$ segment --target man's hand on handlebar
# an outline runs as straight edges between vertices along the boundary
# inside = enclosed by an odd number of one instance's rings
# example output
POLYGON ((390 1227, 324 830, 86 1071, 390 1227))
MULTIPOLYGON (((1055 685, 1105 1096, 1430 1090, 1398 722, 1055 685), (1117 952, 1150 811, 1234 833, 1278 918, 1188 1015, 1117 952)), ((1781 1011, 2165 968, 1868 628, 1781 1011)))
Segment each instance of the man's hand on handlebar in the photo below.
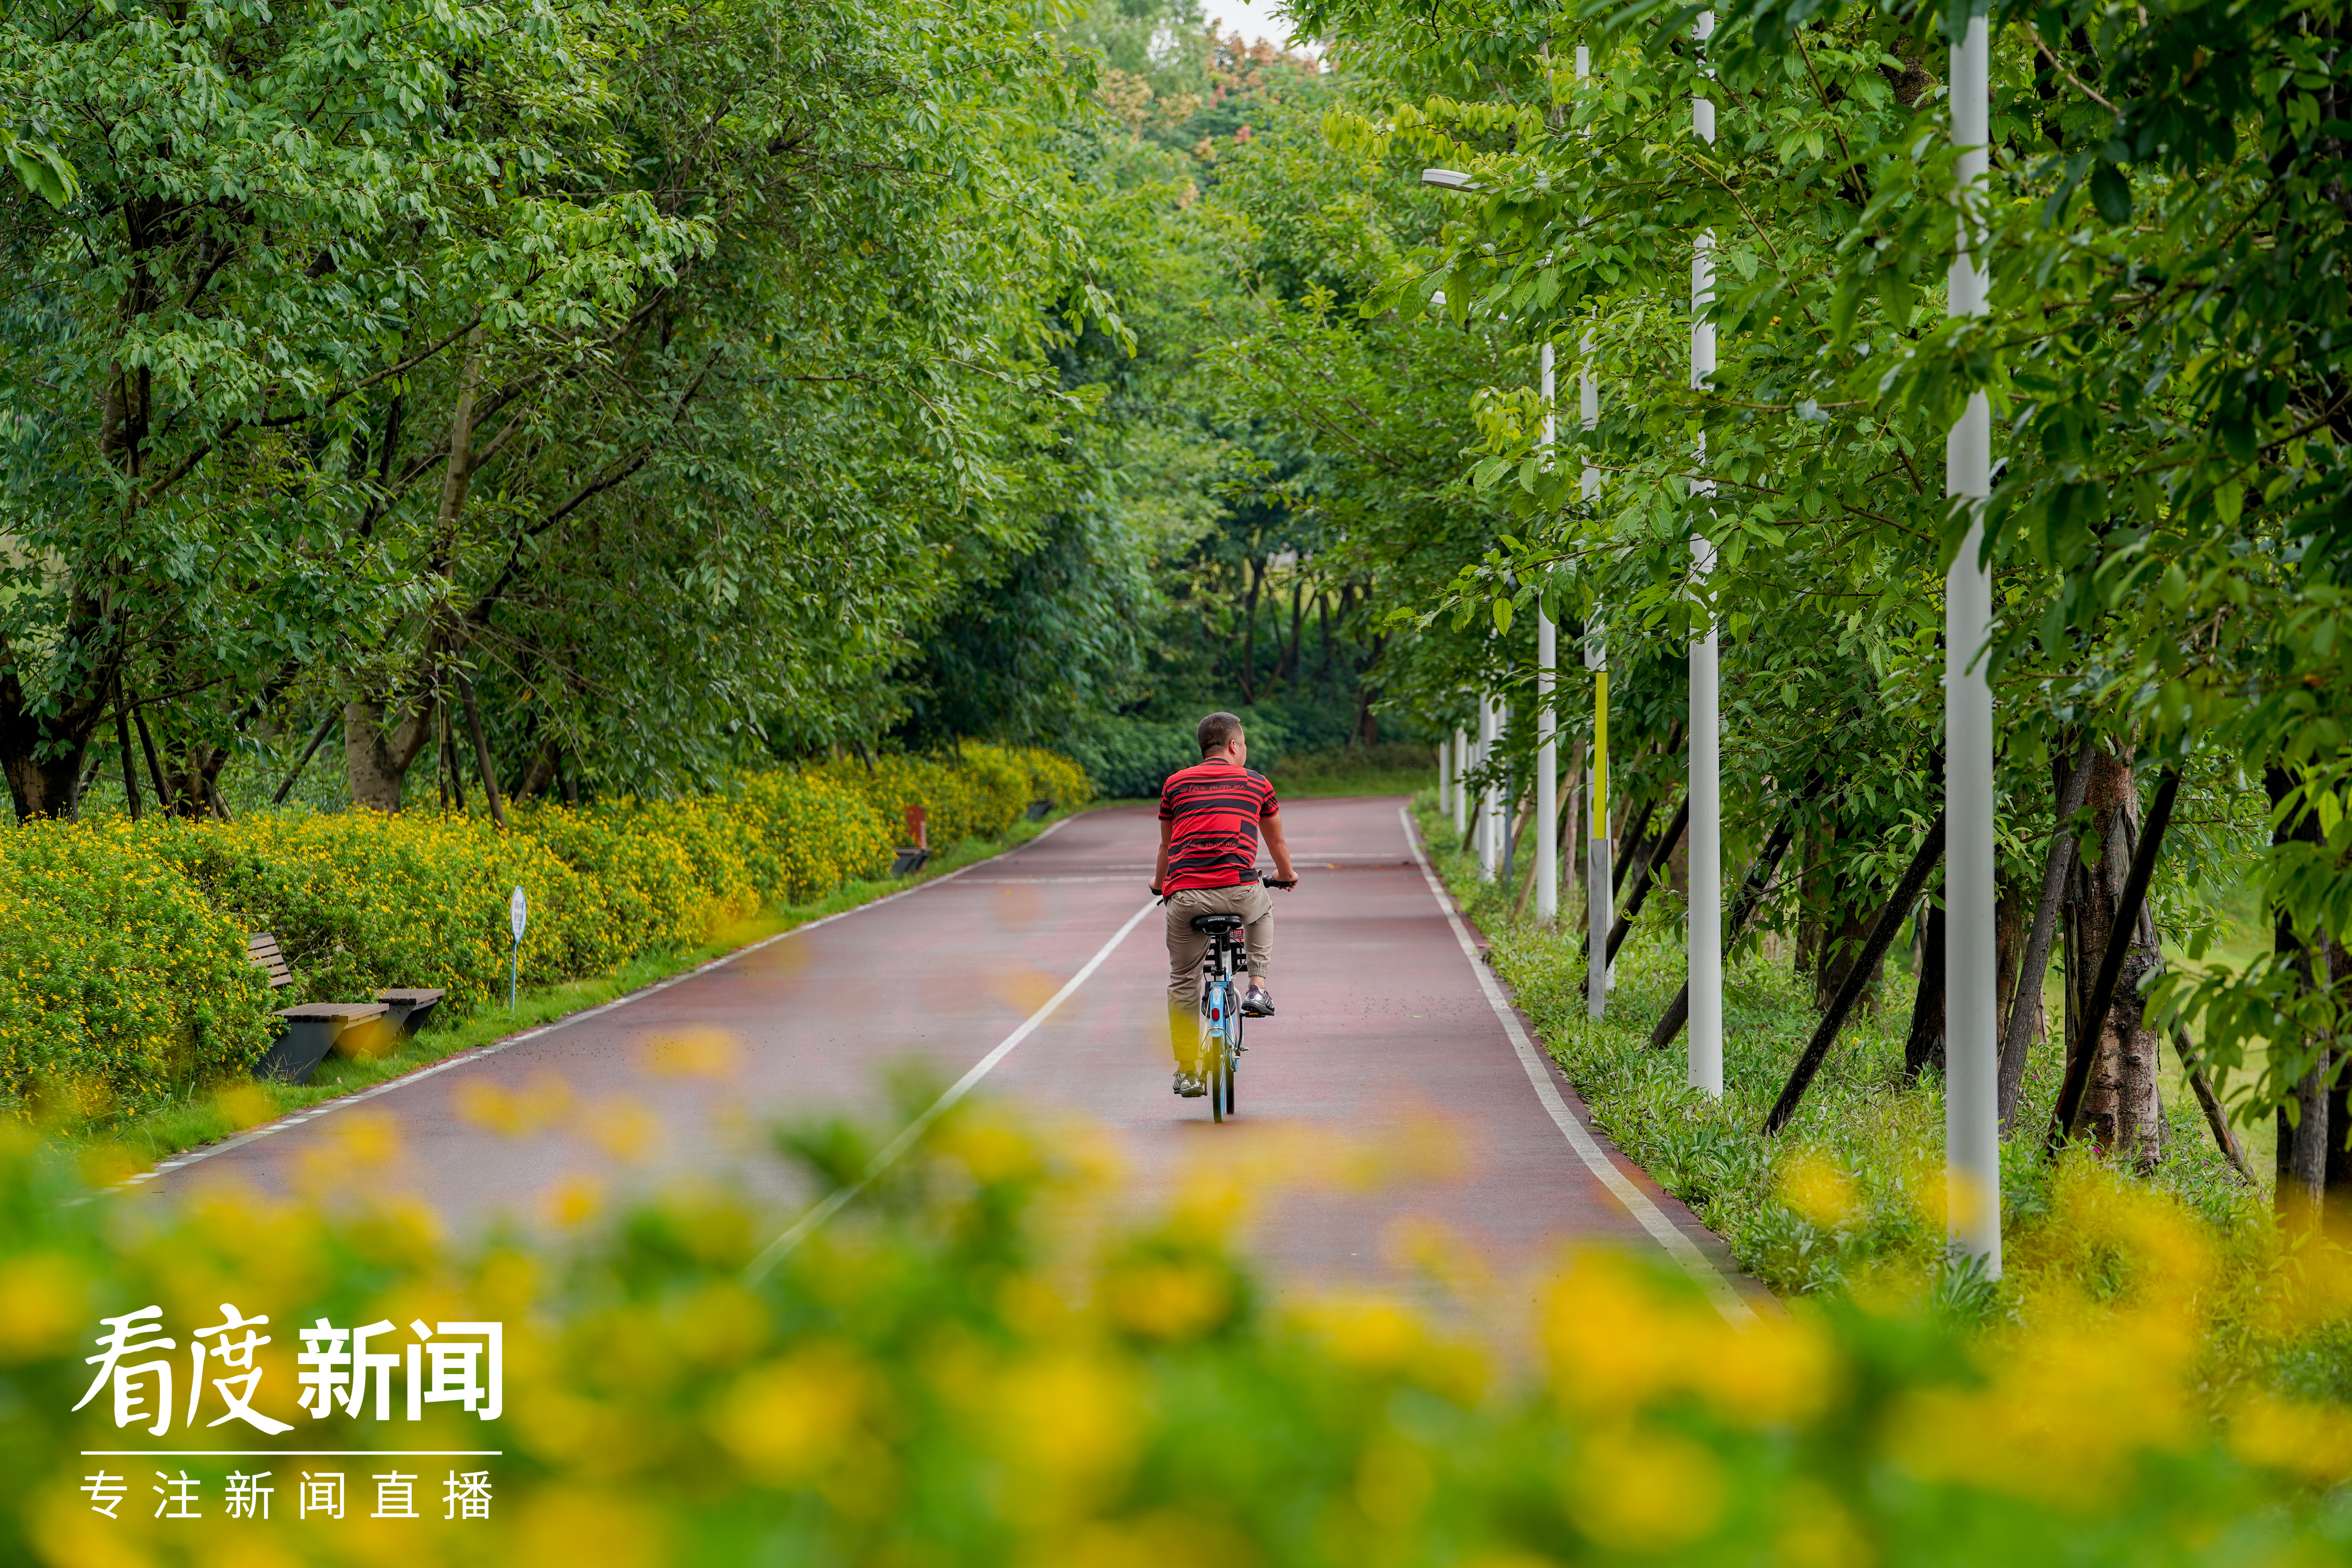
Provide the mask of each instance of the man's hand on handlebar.
POLYGON ((1282 890, 1288 890, 1296 888, 1298 880, 1295 875, 1286 879, 1270 874, 1261 876, 1261 881, 1266 886, 1282 890))

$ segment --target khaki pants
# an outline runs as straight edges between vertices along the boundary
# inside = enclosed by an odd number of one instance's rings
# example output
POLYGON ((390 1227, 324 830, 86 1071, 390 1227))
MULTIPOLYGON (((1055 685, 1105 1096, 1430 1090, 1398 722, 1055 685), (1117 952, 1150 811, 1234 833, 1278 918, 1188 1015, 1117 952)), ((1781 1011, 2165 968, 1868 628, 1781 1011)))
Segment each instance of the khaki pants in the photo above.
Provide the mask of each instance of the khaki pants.
POLYGON ((1212 941, 1207 933, 1192 931, 1190 922, 1196 914, 1234 913, 1243 916, 1250 977, 1262 985, 1267 975, 1270 959, 1272 900, 1265 886, 1254 879, 1248 882, 1226 888, 1189 889, 1171 894, 1167 900, 1165 931, 1170 961, 1170 1021, 1171 1047, 1177 1065, 1197 1071, 1202 965, 1212 941))

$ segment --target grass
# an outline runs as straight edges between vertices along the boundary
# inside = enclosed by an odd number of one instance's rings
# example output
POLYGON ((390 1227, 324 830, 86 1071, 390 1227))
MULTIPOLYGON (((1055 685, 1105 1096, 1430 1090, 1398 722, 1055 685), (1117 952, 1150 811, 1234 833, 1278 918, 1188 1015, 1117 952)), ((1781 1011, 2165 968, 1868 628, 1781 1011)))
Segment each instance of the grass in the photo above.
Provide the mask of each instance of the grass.
POLYGON ((513 1008, 494 1007, 466 1016, 441 1018, 387 1054, 366 1059, 334 1054, 320 1063, 307 1085, 244 1079, 201 1086, 144 1114, 50 1124, 49 1142, 75 1158, 92 1184, 109 1185, 171 1156, 299 1110, 383 1083, 459 1053, 600 1005, 812 921, 856 908, 1026 843, 1068 813, 1056 813, 1041 819, 1018 821, 1001 838, 969 840, 933 858, 918 876, 849 882, 813 903, 772 905, 694 948, 643 955, 606 974, 522 989, 513 1008))
MULTIPOLYGON (((1914 983, 1890 962, 1879 1008, 1851 1020, 1788 1129, 1769 1139, 1759 1129, 1818 1018, 1806 984, 1790 970, 1749 952, 1728 966, 1725 980, 1725 1093, 1719 1102, 1686 1086, 1684 1044, 1651 1051, 1647 1037, 1684 979, 1685 964, 1671 900, 1658 900, 1621 951, 1605 1020, 1586 1017, 1578 934, 1511 918, 1511 894, 1485 881, 1424 789, 1415 805, 1440 873, 1492 943, 1490 957, 1550 1051, 1616 1144, 1725 1239, 1740 1266, 1784 1297, 1944 1289, 1944 1098, 1939 1077, 1906 1085, 1902 1064, 1914 983)), ((2352 1397, 2352 1319, 2335 1319, 2284 1335, 2268 1329, 2263 1294, 2305 1243, 2282 1243, 2266 1194, 2247 1188, 2219 1153, 2183 1082, 2167 1081, 2163 1155, 2155 1172, 2126 1177, 2133 1190, 2159 1195, 2193 1222, 2223 1265, 2210 1373, 2216 1388, 2248 1378, 2336 1398, 2352 1397)), ((2023 1289, 2063 1283, 2095 1299, 2115 1287, 2062 1230, 2056 1194, 2072 1162, 2092 1162, 2088 1152, 2045 1159, 2040 1139, 2062 1066, 2055 1038, 2030 1058, 2018 1133, 2002 1147, 2004 1245, 2011 1277, 1978 1304, 1993 1314, 2018 1310, 2023 1289)))

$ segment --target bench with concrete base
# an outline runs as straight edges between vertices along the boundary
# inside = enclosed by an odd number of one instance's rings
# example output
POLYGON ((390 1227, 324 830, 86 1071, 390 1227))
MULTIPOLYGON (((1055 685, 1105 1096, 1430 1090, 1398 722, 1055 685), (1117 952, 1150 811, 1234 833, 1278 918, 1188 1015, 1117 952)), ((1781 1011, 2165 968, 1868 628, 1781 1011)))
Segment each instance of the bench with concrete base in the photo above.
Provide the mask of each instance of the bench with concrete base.
POLYGON ((389 1024, 404 1038, 415 1036, 424 1027, 439 1004, 446 995, 446 990, 435 988, 387 988, 375 992, 376 1000, 387 1005, 390 1010, 389 1024))
MULTIPOLYGON (((275 1015, 282 1024, 269 1050, 253 1070, 255 1078, 272 1078, 293 1083, 308 1082, 319 1063, 331 1051, 342 1047, 349 1054, 377 1054, 394 1034, 413 1035, 446 994, 435 988, 379 991, 375 1003, 320 1003, 278 1010, 275 1015)), ((247 936, 248 961, 267 973, 267 984, 274 993, 289 987, 294 980, 275 933, 260 932, 247 936)))
POLYGON ((297 1084, 308 1082, 318 1064, 339 1045, 362 1055, 357 1048, 389 1030, 385 1020, 391 1009, 385 1003, 313 1004, 278 1010, 274 1016, 284 1022, 276 1042, 253 1070, 256 1078, 272 1078, 297 1084))

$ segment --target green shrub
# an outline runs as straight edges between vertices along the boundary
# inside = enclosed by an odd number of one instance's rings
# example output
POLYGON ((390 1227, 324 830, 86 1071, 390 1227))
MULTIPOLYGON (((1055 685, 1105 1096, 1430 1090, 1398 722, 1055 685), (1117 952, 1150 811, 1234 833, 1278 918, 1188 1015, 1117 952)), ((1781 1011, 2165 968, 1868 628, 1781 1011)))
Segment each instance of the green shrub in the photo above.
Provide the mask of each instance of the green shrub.
POLYGON ((1066 810, 1087 803, 1095 795, 1085 770, 1071 758, 1058 752, 1032 748, 1015 748, 1012 752, 1027 769, 1030 796, 1066 810))
POLYGON ((355 1001, 388 985, 446 988, 452 1012, 470 1010, 505 993, 510 942, 508 910, 510 889, 521 886, 531 904, 530 928, 519 957, 522 979, 537 984, 602 972, 631 955, 630 933, 612 927, 597 888, 529 833, 501 834, 485 820, 411 814, 394 816, 359 812, 160 825, 154 840, 219 909, 248 931, 273 931, 296 978, 292 1001, 355 1001))
POLYGON ((903 837, 906 811, 916 805, 925 807, 929 841, 937 847, 999 837, 1024 816, 1033 800, 1046 799, 1059 805, 1077 805, 1092 797, 1081 770, 1068 760, 1029 749, 966 743, 955 756, 930 758, 892 752, 866 759, 839 758, 807 770, 807 774, 866 800, 880 816, 892 834, 903 837))
POLYGON ((210 904, 158 846, 172 836, 162 825, 38 823, 0 834, 0 1095, 22 1101, 44 1088, 71 1085, 129 1110, 160 1101, 173 1084, 243 1069, 257 1060, 270 1036, 266 987, 246 956, 245 931, 234 918, 210 904))
POLYGON ((504 995, 511 942, 507 900, 520 885, 531 906, 520 976, 535 984, 604 973, 640 955, 695 948, 771 901, 814 901, 851 880, 887 875, 903 803, 925 802, 940 844, 1002 834, 1045 784, 1069 805, 1085 799, 1084 775, 1066 758, 974 744, 961 761, 887 757, 871 774, 856 763, 747 773, 716 795, 671 801, 609 800, 575 809, 541 802, 516 806, 506 835, 478 816, 263 813, 233 823, 116 820, 0 830, 0 1095, 23 1110, 43 1083, 77 1084, 121 1109, 147 1109, 181 1086, 248 1069, 269 1044, 273 1002, 244 952, 247 932, 275 932, 296 984, 279 1001, 363 1001, 386 985, 443 987, 453 1016, 504 995))
POLYGON ((1167 776, 1200 761, 1195 724, 1123 718, 1099 721, 1069 737, 1069 752, 1086 772, 1096 793, 1107 798, 1129 799, 1155 797, 1167 776))
POLYGON ((757 868, 764 898, 811 902, 850 880, 887 875, 896 841, 894 825, 861 795, 812 772, 770 771, 743 777, 737 785, 738 800, 765 842, 766 856, 757 868))

